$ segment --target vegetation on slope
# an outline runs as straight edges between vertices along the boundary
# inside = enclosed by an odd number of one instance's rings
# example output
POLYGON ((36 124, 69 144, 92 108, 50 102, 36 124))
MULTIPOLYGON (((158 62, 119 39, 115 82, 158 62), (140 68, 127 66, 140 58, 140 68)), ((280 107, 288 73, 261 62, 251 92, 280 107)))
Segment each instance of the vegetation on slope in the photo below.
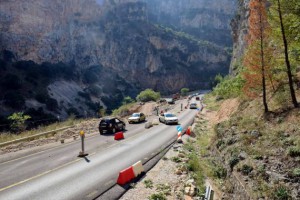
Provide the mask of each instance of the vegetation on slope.
POLYGON ((300 111, 298 107, 300 95, 299 86, 299 70, 300 66, 299 51, 300 46, 299 39, 299 31, 295 31, 294 27, 299 27, 300 13, 300 3, 296 1, 274 0, 268 10, 265 6, 266 0, 251 0, 249 23, 250 29, 248 37, 248 47, 242 62, 238 68, 240 73, 235 77, 217 77, 218 84, 212 93, 214 96, 210 95, 205 98, 209 109, 221 111, 216 109, 216 105, 221 105, 224 99, 235 97, 239 99, 238 111, 233 114, 230 119, 215 125, 210 147, 211 157, 223 158, 218 161, 227 169, 228 176, 224 181, 223 191, 228 198, 235 198, 238 191, 236 187, 236 177, 245 187, 245 191, 251 198, 258 199, 262 198, 273 199, 298 199, 300 195, 299 181, 300 137, 300 111))

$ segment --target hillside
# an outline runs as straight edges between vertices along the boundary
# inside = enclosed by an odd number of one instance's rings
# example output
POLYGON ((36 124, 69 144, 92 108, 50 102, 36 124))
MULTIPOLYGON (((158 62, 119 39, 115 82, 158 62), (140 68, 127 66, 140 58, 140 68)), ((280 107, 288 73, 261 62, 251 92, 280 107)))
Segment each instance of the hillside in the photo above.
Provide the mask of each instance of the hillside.
POLYGON ((179 91, 183 86, 191 89, 210 88, 215 74, 227 74, 229 69, 231 44, 229 23, 235 9, 235 5, 232 0, 212 1, 190 1, 184 4, 180 1, 126 1, 107 1, 83 0, 51 1, 46 0, 38 1, 34 0, 26 1, 1 1, 0 14, 0 61, 1 114, 4 119, 13 112, 23 110, 38 120, 50 118, 55 120, 58 116, 65 118, 72 113, 78 116, 87 114, 93 117, 102 106, 109 111, 119 106, 125 96, 135 97, 141 90, 152 88, 164 94, 168 94, 179 91), (177 17, 181 17, 180 27, 176 25, 177 17), (157 7, 161 8, 159 13, 155 12, 157 7), (194 30, 201 30, 205 32, 201 33, 194 30), (192 15, 187 15, 192 11, 192 15))

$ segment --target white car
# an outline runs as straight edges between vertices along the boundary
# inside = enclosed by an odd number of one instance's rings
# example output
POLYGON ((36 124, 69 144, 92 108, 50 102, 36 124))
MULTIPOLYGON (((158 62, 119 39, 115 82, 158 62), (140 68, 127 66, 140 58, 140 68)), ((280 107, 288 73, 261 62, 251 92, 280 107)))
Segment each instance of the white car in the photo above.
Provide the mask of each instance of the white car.
POLYGON ((178 120, 177 116, 171 113, 163 113, 159 116, 159 120, 161 123, 170 124, 178 124, 178 120))
POLYGON ((190 105, 190 109, 197 109, 197 103, 191 103, 190 105))
POLYGON ((134 113, 131 115, 132 116, 128 118, 128 122, 131 123, 138 123, 146 120, 146 118, 145 114, 141 113, 134 113))

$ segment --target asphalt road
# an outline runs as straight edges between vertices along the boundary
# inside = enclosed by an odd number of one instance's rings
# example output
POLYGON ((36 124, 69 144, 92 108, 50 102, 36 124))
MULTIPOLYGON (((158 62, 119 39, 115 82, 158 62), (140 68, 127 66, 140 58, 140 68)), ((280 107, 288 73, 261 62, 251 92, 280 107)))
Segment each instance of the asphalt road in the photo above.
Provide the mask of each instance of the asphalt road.
MULTIPOLYGON (((160 151, 177 137, 177 133, 176 126, 169 126, 161 124, 150 129, 145 129, 143 124, 136 124, 132 125, 128 125, 125 134, 125 140, 119 141, 114 141, 112 135, 108 136, 103 136, 97 135, 86 139, 86 151, 90 154, 84 159, 77 157, 80 147, 79 141, 40 152, 35 154, 9 161, 0 164, 0 199, 13 200, 22 199, 93 199, 115 184, 120 171, 130 166, 140 160, 144 163, 160 151)), ((191 124, 197 111, 188 109, 178 114, 180 124, 185 127, 191 124)), ((179 111, 181 102, 178 102, 174 111, 179 111)))

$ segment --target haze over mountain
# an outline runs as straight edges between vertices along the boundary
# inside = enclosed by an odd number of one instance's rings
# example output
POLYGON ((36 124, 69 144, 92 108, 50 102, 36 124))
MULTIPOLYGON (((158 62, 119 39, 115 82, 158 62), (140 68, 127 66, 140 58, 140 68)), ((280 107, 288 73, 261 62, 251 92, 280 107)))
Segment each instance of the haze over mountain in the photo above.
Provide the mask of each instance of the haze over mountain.
POLYGON ((13 0, 6 0, 0 2, 0 65, 1 113, 5 117, 15 111, 24 110, 33 117, 42 118, 49 115, 57 115, 66 116, 71 113, 79 115, 85 112, 93 114, 103 105, 109 110, 117 107, 125 96, 135 97, 142 89, 151 88, 165 94, 176 92, 185 87, 192 89, 209 88, 216 74, 228 74, 232 44, 230 22, 235 13, 236 5, 235 0, 84 0, 13 0))

